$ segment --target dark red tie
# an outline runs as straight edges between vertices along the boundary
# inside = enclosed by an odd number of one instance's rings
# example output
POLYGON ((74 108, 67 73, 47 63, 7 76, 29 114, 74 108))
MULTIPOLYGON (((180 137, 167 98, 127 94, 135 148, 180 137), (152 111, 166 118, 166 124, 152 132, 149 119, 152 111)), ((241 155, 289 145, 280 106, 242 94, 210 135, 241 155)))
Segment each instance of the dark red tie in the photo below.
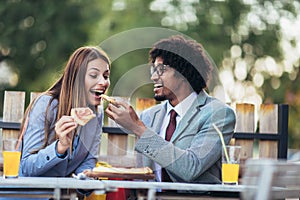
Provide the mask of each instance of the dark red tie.
MULTIPOLYGON (((165 139, 166 141, 170 141, 171 138, 176 128, 176 118, 177 114, 175 110, 171 110, 170 113, 170 118, 168 126, 167 126, 165 139)), ((162 181, 165 182, 172 182, 170 178, 165 169, 166 168, 162 168, 162 181)))
POLYGON ((165 136, 166 141, 170 141, 171 138, 176 128, 176 118, 177 114, 175 110, 171 110, 170 113, 170 120, 166 130, 166 138, 165 136))

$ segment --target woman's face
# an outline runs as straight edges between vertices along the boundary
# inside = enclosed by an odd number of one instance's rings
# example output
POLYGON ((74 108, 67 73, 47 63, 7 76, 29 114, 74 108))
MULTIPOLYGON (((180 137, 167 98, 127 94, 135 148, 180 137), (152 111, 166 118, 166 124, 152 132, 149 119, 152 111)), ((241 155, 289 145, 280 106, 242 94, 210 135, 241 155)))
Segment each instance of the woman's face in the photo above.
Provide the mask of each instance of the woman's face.
POLYGON ((94 60, 93 60, 88 63, 85 78, 85 89, 88 102, 91 105, 98 105, 101 103, 101 99, 100 95, 106 92, 107 89, 110 85, 110 78, 109 80, 110 73, 109 64, 107 63, 103 60, 99 58, 94 60))

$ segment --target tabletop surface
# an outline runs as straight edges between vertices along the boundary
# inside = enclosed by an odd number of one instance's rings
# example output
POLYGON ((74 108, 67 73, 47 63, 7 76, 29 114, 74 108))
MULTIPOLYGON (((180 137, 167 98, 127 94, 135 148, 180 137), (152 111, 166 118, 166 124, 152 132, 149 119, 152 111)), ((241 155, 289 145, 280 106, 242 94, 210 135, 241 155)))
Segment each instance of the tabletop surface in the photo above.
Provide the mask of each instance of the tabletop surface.
POLYGON ((242 185, 233 185, 211 184, 204 184, 182 183, 156 182, 141 181, 121 180, 96 180, 92 179, 80 180, 73 178, 66 178, 44 177, 22 177, 11 179, 4 179, 2 176, 0 179, 0 188, 4 189, 7 188, 59 188, 63 189, 67 188, 74 189, 82 189, 109 190, 113 188, 143 189, 154 189, 177 190, 184 190, 207 191, 235 192, 241 192, 246 187, 242 185))
POLYGON ((8 178, 4 179, 6 178, 1 177, 0 180, 0 188, 52 188, 56 188, 67 189, 65 188, 74 189, 104 189, 105 185, 101 181, 88 179, 89 180, 80 180, 73 178, 67 178, 45 177, 30 177, 8 178))
POLYGON ((122 187, 129 188, 150 189, 154 189, 175 190, 185 190, 206 191, 211 191, 232 192, 242 192, 245 188, 245 186, 241 185, 233 185, 211 184, 206 184, 190 183, 186 183, 164 182, 160 182, 134 181, 130 181, 106 180, 102 180, 103 184, 104 183, 105 187, 122 187))

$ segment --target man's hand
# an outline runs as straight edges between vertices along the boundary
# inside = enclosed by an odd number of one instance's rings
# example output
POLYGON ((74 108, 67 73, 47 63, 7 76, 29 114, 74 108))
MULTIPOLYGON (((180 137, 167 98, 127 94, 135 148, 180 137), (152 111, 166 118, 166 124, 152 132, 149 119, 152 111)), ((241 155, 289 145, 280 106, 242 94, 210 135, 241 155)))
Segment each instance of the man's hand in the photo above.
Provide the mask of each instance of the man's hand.
POLYGON ((133 132, 136 135, 140 137, 144 132, 146 128, 142 121, 141 121, 131 105, 127 104, 126 102, 119 101, 114 105, 112 104, 108 104, 108 106, 106 110, 106 112, 109 117, 115 121, 120 125, 126 129, 133 132))

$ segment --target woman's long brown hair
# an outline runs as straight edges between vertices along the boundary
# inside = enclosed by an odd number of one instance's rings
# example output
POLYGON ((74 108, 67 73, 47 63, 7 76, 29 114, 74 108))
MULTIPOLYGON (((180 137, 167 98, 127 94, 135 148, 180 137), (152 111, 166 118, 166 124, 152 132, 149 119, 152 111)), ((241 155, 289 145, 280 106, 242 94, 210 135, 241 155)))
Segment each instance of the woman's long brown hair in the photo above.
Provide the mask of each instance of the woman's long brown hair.
MULTIPOLYGON (((39 149, 34 151, 33 153, 37 153, 39 150, 44 148, 53 142, 57 137, 49 138, 49 136, 53 128, 50 127, 51 123, 47 116, 48 116, 49 109, 51 104, 54 99, 58 100, 56 121, 64 115, 70 115, 72 107, 84 107, 88 106, 86 97, 85 92, 84 81, 88 63, 91 61, 99 58, 103 60, 111 66, 110 60, 106 53, 99 47, 93 47, 87 46, 78 48, 70 57, 66 65, 63 73, 61 77, 46 91, 41 94, 45 94, 50 95, 52 98, 47 106, 45 116, 44 132, 45 136, 42 147, 39 149)), ((25 115, 20 130, 23 130, 24 125, 27 117, 37 98, 30 103, 26 110, 25 115)))

